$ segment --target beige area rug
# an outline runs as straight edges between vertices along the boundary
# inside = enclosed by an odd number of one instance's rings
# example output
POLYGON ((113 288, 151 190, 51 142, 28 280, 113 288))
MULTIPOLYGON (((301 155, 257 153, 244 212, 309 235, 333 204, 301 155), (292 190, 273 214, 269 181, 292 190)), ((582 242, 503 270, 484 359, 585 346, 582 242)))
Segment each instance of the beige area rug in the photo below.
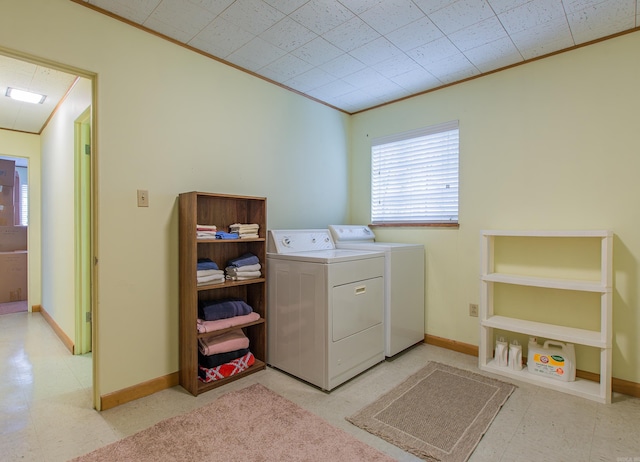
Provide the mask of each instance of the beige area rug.
POLYGON ((209 404, 188 413, 162 421, 147 429, 73 460, 75 462, 104 461, 112 462, 117 461, 137 462, 150 461, 240 461, 244 462, 275 461, 358 461, 393 462, 392 458, 367 445, 308 411, 259 384, 255 384, 243 389, 227 393, 209 404))
POLYGON ((471 372, 431 361, 422 369, 366 407, 346 419, 351 423, 427 461, 462 462, 467 460, 501 408, 516 387, 511 384, 496 380, 471 372))

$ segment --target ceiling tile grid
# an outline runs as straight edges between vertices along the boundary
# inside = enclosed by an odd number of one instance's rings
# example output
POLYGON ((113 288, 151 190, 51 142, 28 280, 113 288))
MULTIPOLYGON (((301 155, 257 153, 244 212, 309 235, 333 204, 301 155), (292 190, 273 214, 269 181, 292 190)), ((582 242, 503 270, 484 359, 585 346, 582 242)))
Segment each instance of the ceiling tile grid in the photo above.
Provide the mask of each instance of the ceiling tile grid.
POLYGON ((207 0, 139 0, 133 3, 126 0, 82 0, 87 3, 210 54, 227 62, 350 113, 442 86, 600 38, 638 27, 638 0, 207 0))
MULTIPOLYGON (((640 28, 640 0, 133 0, 69 0, 106 13, 205 53, 215 58, 348 113, 354 113, 589 42, 640 28)), ((75 76, 0 55, 0 128, 38 133, 75 80, 75 76), (44 104, 32 105, 12 100, 4 95, 8 86, 48 94, 44 104)))

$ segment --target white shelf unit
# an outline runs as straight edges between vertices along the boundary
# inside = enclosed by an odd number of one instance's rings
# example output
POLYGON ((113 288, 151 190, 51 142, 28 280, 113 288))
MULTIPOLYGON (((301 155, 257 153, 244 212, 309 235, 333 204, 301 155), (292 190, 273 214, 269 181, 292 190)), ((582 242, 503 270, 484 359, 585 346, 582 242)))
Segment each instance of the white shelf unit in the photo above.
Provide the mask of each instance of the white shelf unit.
POLYGON ((482 370, 579 396, 603 403, 611 403, 612 341, 612 260, 613 232, 608 230, 566 231, 520 231, 482 230, 481 235, 481 282, 479 366, 482 370), (594 281, 533 277, 525 275, 499 273, 494 271, 495 266, 494 255, 500 237, 519 237, 539 239, 551 238, 582 239, 600 239, 600 279, 594 281), (578 378, 572 382, 565 382, 528 373, 526 367, 521 371, 516 371, 509 368, 495 365, 493 360, 494 328, 506 331, 598 348, 600 352, 600 383, 578 378), (503 284, 596 293, 600 294, 600 330, 591 330, 562 326, 551 323, 536 322, 494 314, 494 284, 503 284))

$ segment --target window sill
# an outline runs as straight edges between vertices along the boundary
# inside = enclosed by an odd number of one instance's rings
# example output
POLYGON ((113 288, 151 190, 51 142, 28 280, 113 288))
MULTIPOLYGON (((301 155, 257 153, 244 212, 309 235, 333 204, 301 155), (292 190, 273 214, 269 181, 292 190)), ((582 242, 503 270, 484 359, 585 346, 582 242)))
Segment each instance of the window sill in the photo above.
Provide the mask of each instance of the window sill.
POLYGON ((459 229, 459 223, 444 222, 442 223, 387 223, 369 224, 369 227, 373 228, 392 227, 417 227, 440 228, 450 228, 459 229))

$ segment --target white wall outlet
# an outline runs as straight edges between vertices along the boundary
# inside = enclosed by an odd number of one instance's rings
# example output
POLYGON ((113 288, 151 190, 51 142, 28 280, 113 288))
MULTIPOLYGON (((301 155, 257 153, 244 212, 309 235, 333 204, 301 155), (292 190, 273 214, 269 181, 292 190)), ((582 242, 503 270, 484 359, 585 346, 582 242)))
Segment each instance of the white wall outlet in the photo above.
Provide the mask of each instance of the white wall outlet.
POLYGON ((476 317, 478 317, 478 304, 469 304, 469 316, 476 317))

